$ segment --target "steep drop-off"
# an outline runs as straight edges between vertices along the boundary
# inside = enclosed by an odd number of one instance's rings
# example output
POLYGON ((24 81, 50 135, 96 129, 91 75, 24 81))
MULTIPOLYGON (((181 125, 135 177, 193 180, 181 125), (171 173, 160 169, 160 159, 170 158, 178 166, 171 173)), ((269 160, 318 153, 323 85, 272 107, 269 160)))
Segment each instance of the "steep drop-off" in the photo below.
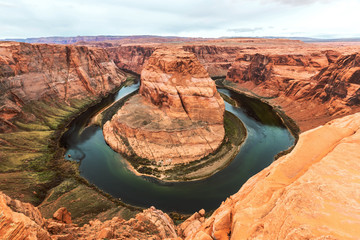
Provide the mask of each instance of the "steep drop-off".
MULTIPOLYGON (((87 107, 96 102, 106 95, 120 87, 121 83, 125 81, 126 76, 110 59, 106 51, 102 49, 59 45, 31 44, 8 42, 0 42, 0 190, 14 198, 35 204, 39 204, 45 197, 49 189, 59 184, 68 177, 78 177, 78 165, 64 160, 59 144, 59 139, 65 125, 73 118, 87 107)), ((116 208, 116 205, 92 189, 81 182, 75 181, 69 200, 81 196, 91 196, 92 206, 82 204, 83 210, 79 206, 77 217, 94 216, 100 212, 112 208, 116 208), (84 210, 85 205, 88 211, 84 210), (101 199, 101 203, 97 202, 101 199)), ((53 197, 48 202, 57 203, 53 197)), ((83 202, 87 199, 83 198, 79 202, 83 202)))
POLYGON ((359 109, 359 105, 357 101, 359 85, 357 82, 357 75, 358 65, 356 61, 358 55, 342 56, 335 60, 339 53, 332 51, 327 51, 321 55, 263 55, 259 54, 251 55, 240 55, 227 74, 226 83, 230 86, 254 95, 266 98, 271 104, 281 106, 286 113, 291 117, 296 120, 302 131, 307 130, 324 123, 336 117, 355 112, 359 109))
POLYGON ((112 120, 105 123, 103 129, 105 140, 114 150, 130 155, 134 155, 156 162, 159 166, 186 163, 200 159, 215 151, 220 145, 224 138, 224 115, 225 105, 213 82, 206 71, 196 58, 195 55, 178 48, 157 49, 149 59, 141 74, 141 83, 139 94, 130 98, 120 110, 113 116, 112 120))
MULTIPOLYGON (((16 120, 27 121, 32 121, 40 117, 29 111, 27 113, 23 108, 28 105, 33 101, 41 101, 51 103, 55 102, 64 103, 70 106, 74 105, 71 101, 84 99, 88 97, 100 97, 110 92, 120 85, 126 77, 109 58, 106 50, 85 47, 81 47, 57 45, 49 45, 41 44, 35 45, 20 43, 4 42, 0 44, 0 132, 15 130, 16 126, 14 125, 16 120)), ((45 118, 40 121, 46 121, 45 118)))
MULTIPOLYGON (((360 155, 360 112, 343 118, 337 119, 315 129, 302 133, 296 146, 291 153, 278 159, 268 167, 247 181, 237 193, 231 196, 201 225, 195 221, 193 227, 198 228, 186 234, 186 239, 230 239, 234 240, 249 239, 360 239, 360 231, 358 227, 360 223, 359 216, 360 200, 358 192, 359 187, 360 155)), ((187 223, 188 228, 191 229, 191 224, 187 223)))

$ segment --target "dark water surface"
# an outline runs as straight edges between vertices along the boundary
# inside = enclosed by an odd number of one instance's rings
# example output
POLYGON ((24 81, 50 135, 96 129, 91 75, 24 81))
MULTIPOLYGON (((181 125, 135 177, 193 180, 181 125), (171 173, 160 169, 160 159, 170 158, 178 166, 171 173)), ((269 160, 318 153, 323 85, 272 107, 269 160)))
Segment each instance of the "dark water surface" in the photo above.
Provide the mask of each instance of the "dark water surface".
POLYGON ((238 101, 239 108, 226 103, 226 110, 231 112, 241 119, 247 128, 248 134, 247 138, 243 144, 239 153, 227 168, 204 180, 193 182, 162 184, 136 176, 127 169, 121 155, 115 152, 105 143, 101 128, 97 126, 84 127, 94 113, 112 101, 117 100, 138 89, 139 83, 128 87, 124 87, 116 94, 84 113, 71 123, 68 133, 64 134, 62 141, 67 150, 66 155, 70 154, 72 159, 81 161, 80 170, 82 176, 101 189, 126 203, 143 207, 153 206, 164 211, 176 211, 182 213, 192 213, 202 208, 209 210, 215 209, 229 196, 237 192, 244 183, 252 176, 271 164, 273 158, 277 153, 290 147, 294 142, 294 138, 283 125, 280 119, 269 106, 255 99, 249 98, 225 89, 219 89, 219 91, 238 101))

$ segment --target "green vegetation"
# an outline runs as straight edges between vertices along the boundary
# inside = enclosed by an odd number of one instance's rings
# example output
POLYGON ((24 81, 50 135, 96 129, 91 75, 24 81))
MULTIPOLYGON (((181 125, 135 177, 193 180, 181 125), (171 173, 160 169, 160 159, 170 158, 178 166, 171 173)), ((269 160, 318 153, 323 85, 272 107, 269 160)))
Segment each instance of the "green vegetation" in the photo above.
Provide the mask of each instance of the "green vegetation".
POLYGON ((110 219, 115 216, 119 216, 125 219, 129 219, 139 212, 124 206, 117 204, 113 201, 109 200, 108 197, 101 194, 95 189, 73 178, 71 178, 64 181, 59 185, 51 189, 48 196, 39 207, 44 217, 51 218, 54 212, 61 207, 66 207, 71 213, 73 219, 76 219, 76 222, 81 225, 96 217, 101 220, 110 219))
MULTIPOLYGON (((40 208, 48 213, 44 215, 48 217, 61 206, 69 206, 74 204, 74 209, 69 209, 78 224, 101 212, 112 209, 115 214, 114 208, 120 208, 122 217, 131 216, 137 209, 125 205, 91 185, 79 175, 78 164, 64 159, 64 150, 59 145, 59 141, 68 123, 83 111, 99 102, 100 98, 90 97, 81 99, 73 99, 66 103, 53 100, 43 101, 33 101, 26 104, 22 109, 23 113, 26 117, 17 119, 14 123, 18 129, 14 133, 0 133, 0 190, 14 198, 37 205, 43 201, 51 189, 49 196, 40 208), (22 119, 34 119, 31 121, 26 121, 22 119)), ((132 82, 136 79, 131 77, 121 87, 132 82)), ((103 214, 104 219, 107 214, 103 214)))
POLYGON ((87 107, 91 100, 87 99, 82 101, 77 100, 73 103, 75 107, 71 107, 65 104, 53 103, 42 101, 33 101, 24 107, 24 114, 31 114, 36 117, 36 121, 32 122, 25 122, 19 119, 15 123, 19 129, 16 132, 0 134, 0 151, 1 155, 0 168, 0 175, 8 175, 8 179, 0 181, 0 189, 10 196, 17 197, 25 200, 34 204, 39 204, 46 195, 48 189, 53 186, 59 183, 59 180, 63 179, 65 174, 69 173, 73 174, 77 172, 76 167, 72 167, 70 163, 66 163, 62 158, 63 151, 58 147, 58 141, 61 134, 61 130, 55 130, 64 128, 66 122, 70 120, 78 110, 87 107), (18 186, 24 184, 20 179, 26 179, 26 187, 18 186))

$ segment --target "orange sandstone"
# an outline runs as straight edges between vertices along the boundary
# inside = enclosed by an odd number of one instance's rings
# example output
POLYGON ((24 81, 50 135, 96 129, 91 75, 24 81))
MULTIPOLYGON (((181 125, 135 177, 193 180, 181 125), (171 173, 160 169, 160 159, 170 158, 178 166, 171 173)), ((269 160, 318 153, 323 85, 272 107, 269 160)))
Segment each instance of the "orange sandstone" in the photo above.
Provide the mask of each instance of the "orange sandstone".
POLYGON ((157 49, 149 59, 141 74, 141 86, 138 95, 132 97, 125 104, 103 127, 104 136, 107 143, 116 151, 130 155, 134 154, 143 158, 162 162, 168 165, 196 160, 205 156, 216 150, 222 142, 225 134, 223 125, 224 103, 217 90, 214 82, 193 54, 178 48, 157 49))

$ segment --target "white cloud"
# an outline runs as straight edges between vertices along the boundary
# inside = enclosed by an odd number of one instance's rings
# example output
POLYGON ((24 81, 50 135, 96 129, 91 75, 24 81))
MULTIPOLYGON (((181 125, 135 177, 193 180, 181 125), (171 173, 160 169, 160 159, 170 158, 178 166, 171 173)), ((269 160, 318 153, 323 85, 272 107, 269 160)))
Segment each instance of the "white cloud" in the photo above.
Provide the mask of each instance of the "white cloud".
POLYGON ((138 34, 199 36, 206 37, 231 36, 282 36, 295 35, 301 33, 305 36, 332 35, 360 36, 360 31, 357 25, 356 12, 360 8, 358 0, 344 0, 340 2, 332 0, 227 0, 220 1, 216 0, 189 0, 175 1, 155 0, 151 1, 145 0, 101 0, 51 0, 14 0, 10 3, 0 1, 0 38, 55 36, 100 35, 134 35, 138 34))

